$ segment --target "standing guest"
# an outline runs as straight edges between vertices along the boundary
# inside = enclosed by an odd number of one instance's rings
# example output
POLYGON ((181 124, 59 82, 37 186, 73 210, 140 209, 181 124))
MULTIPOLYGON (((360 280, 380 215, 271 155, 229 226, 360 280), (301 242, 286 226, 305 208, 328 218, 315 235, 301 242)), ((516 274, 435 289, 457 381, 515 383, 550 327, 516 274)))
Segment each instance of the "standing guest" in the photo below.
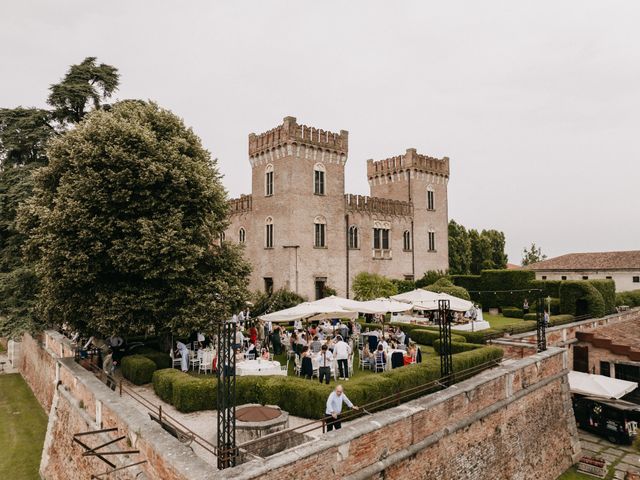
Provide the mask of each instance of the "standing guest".
POLYGON ((242 324, 244 323, 245 319, 245 315, 244 311, 241 310, 239 314, 238 315, 238 321, 242 324))
POLYGON ((544 325, 547 326, 548 326, 550 318, 548 311, 545 308, 544 313, 544 325))
POLYGON ((299 338, 299 339, 298 343, 303 346, 301 347, 307 346, 306 334, 304 333, 302 333, 299 338))
POLYGON ((307 379, 311 379, 313 375, 313 365, 308 346, 304 346, 302 350, 301 357, 301 368, 300 372, 301 376, 307 379))
POLYGON ((184 343, 177 341, 176 344, 176 354, 179 353, 181 357, 181 370, 184 372, 188 372, 189 364, 189 351, 184 343))
POLYGON ((298 319, 294 321, 294 329, 295 331, 299 331, 303 330, 302 321, 298 319))
POLYGON ((341 421, 339 417, 341 413, 343 404, 344 402, 350 408, 354 410, 359 410, 359 408, 353 404, 343 392, 343 388, 342 385, 337 385, 334 391, 329 396, 327 400, 325 412, 327 416, 327 431, 336 430, 341 428, 341 421))
POLYGON ((257 325, 256 330, 257 330, 258 338, 261 344, 265 344, 265 336, 264 323, 260 320, 257 325))
POLYGON ((312 353, 319 353, 322 347, 322 343, 319 339, 317 335, 313 337, 313 340, 310 345, 310 350, 311 348, 312 353))
POLYGON ((309 335, 313 338, 316 334, 317 333, 317 329, 315 325, 312 324, 308 329, 308 331, 309 335))
POLYGON ((241 349, 243 345, 244 341, 244 336, 240 330, 241 329, 238 329, 235 334, 235 343, 233 347, 235 349, 241 349))
POLYGON ((523 304, 523 314, 528 314, 530 309, 528 300, 529 299, 525 298, 523 304))
POLYGON ((326 384, 329 384, 331 375, 331 366, 333 359, 333 355, 328 349, 326 344, 322 346, 321 351, 318 357, 319 367, 319 382, 322 383, 324 378, 326 384))
POLYGON ((337 360, 339 370, 339 374, 340 378, 348 380, 349 375, 348 368, 348 359, 351 352, 350 346, 343 340, 341 336, 337 336, 337 341, 334 347, 334 354, 337 360))
POLYGON ((271 333, 271 342, 273 346, 274 353, 275 355, 279 355, 280 354, 282 350, 282 346, 280 334, 280 327, 276 326, 271 333))
POLYGON ((400 344, 404 344, 405 342, 405 338, 406 336, 404 332, 398 327, 396 330, 396 337, 398 341, 400 344))
POLYGON ((250 340, 251 343, 255 344, 257 343, 258 333, 258 332, 255 326, 251 326, 249 330, 249 334, 250 340))

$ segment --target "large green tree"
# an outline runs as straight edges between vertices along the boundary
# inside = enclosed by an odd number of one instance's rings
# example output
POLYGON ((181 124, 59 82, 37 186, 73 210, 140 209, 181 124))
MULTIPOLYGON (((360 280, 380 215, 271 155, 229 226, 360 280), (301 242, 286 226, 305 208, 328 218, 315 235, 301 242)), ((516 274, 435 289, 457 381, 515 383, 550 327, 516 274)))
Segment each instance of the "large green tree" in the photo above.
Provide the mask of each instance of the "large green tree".
POLYGON ((246 286, 249 269, 238 246, 215 240, 227 224, 227 200, 216 165, 197 137, 177 116, 153 103, 128 101, 115 104, 110 110, 96 110, 75 128, 52 141, 49 151, 49 164, 37 172, 34 195, 20 213, 20 227, 30 235, 27 252, 35 258, 42 289, 38 297, 38 311, 55 324, 66 322, 79 329, 103 334, 141 332, 153 327, 158 331, 185 333, 194 329, 206 329, 243 306, 247 296, 246 286))
POLYGON ((465 275, 471 273, 471 243, 468 232, 464 226, 451 219, 448 226, 449 246, 449 274, 465 275))
POLYGON ((113 93, 118 85, 116 68, 106 65, 95 66, 95 60, 87 59, 82 64, 72 66, 64 79, 51 87, 52 95, 50 99, 53 110, 37 108, 0 108, 0 336, 18 336, 25 330, 35 328, 37 323, 33 308, 35 296, 39 287, 33 263, 22 255, 25 236, 16 230, 16 213, 20 205, 30 197, 33 187, 33 173, 47 162, 47 145, 52 137, 72 127, 93 107, 99 107, 103 98, 113 93), (72 115, 69 110, 69 105, 81 103, 84 97, 83 108, 77 108, 72 115), (86 74, 87 69, 94 69, 93 74, 86 74))
POLYGON ((528 250, 526 247, 523 250, 523 255, 521 265, 526 266, 545 260, 547 257, 542 251, 540 247, 536 246, 535 242, 533 242, 528 250))
POLYGON ((97 64, 96 57, 88 57, 79 64, 71 66, 63 79, 58 83, 51 86, 48 102, 54 109, 55 118, 63 124, 80 122, 90 109, 99 109, 105 101, 117 90, 119 83, 119 74, 115 67, 103 63, 97 64))
POLYGON ((491 259, 493 269, 506 269, 508 257, 505 251, 506 241, 504 233, 497 230, 491 229, 489 230, 483 230, 481 235, 486 238, 491 246, 491 250, 490 261, 491 259))

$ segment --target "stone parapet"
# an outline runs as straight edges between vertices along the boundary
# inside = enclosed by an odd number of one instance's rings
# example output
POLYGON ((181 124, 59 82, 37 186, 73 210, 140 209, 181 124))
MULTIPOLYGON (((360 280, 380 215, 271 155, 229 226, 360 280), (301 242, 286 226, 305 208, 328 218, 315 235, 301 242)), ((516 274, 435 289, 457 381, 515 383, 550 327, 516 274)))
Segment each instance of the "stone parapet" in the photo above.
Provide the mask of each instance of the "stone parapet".
POLYGON ((345 206, 347 213, 356 212, 379 213, 377 214, 400 216, 413 216, 413 207, 412 203, 384 198, 366 196, 349 194, 345 194, 345 206))
POLYGON ((252 211, 253 202, 252 195, 241 195, 241 197, 229 200, 229 214, 232 215, 252 211))
POLYGON ((409 148, 404 155, 400 155, 381 160, 375 161, 371 159, 367 160, 367 175, 370 181, 377 177, 400 174, 406 172, 418 172, 448 177, 449 175, 449 157, 444 157, 440 159, 426 155, 418 154, 415 148, 409 148))

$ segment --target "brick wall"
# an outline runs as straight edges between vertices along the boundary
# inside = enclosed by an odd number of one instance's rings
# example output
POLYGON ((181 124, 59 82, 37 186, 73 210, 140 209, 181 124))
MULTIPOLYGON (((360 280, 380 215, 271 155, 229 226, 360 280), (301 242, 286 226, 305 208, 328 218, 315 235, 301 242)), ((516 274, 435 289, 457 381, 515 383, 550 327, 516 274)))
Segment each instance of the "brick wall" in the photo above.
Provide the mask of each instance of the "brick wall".
MULTIPOLYGON (((232 478, 239 479, 365 479, 491 479, 554 480, 579 458, 580 448, 568 388, 566 354, 564 350, 555 348, 483 373, 453 387, 372 416, 362 418, 336 433, 329 433, 320 440, 274 456, 264 461, 251 461, 234 469, 232 478)), ((226 478, 220 472, 215 478, 226 478)))

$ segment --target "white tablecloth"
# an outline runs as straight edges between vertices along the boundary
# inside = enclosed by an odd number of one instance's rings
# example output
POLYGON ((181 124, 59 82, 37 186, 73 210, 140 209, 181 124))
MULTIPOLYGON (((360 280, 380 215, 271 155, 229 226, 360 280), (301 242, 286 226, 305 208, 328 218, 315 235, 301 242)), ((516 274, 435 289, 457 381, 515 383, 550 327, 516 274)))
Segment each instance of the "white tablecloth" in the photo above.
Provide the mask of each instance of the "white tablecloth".
POLYGON ((281 375, 286 376, 287 372, 282 370, 281 367, 280 362, 276 361, 254 360, 246 360, 241 362, 236 363, 236 373, 238 376, 255 375, 263 376, 270 375, 281 375))

